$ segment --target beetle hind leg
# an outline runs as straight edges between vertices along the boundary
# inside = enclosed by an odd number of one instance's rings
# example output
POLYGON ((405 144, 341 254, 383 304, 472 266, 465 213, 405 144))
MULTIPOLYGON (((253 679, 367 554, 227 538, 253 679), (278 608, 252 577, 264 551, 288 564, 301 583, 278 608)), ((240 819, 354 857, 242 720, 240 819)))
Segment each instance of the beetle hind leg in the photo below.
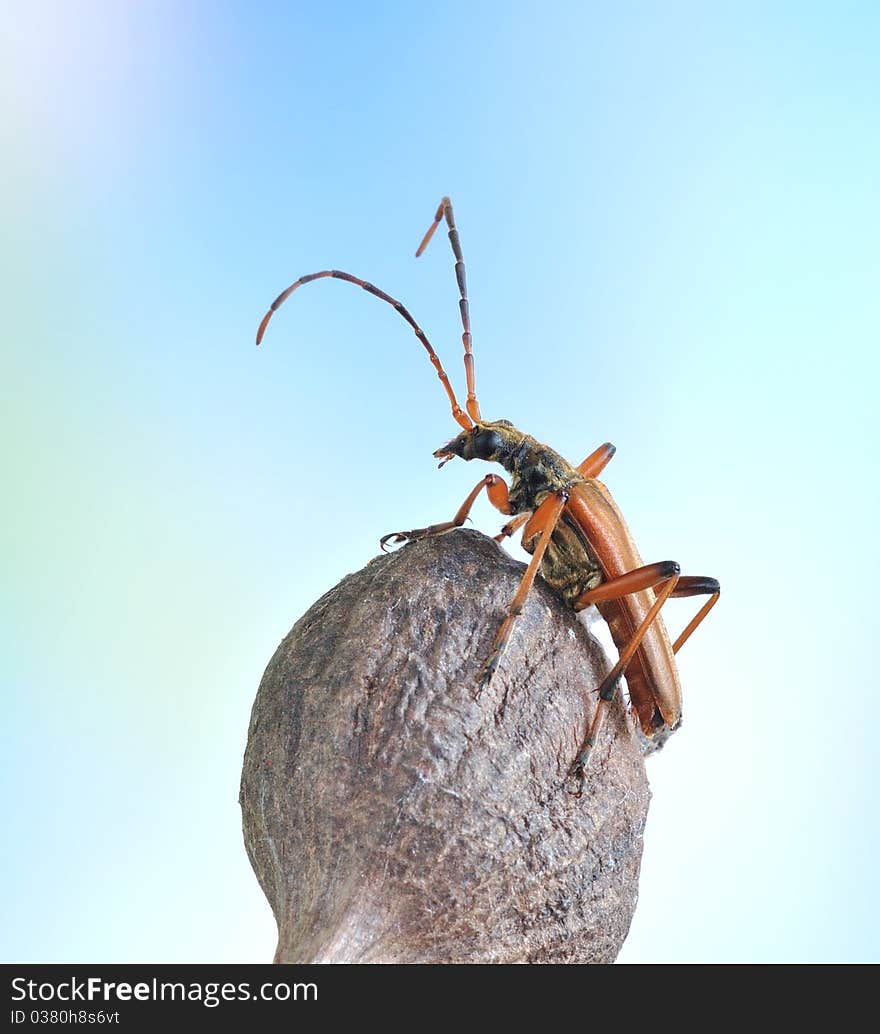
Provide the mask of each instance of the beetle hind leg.
POLYGON ((577 467, 578 473, 587 478, 597 478, 611 460, 615 454, 616 450, 615 446, 611 442, 606 442, 600 446, 592 453, 577 467))
POLYGON ((573 605, 577 611, 594 602, 620 598, 631 593, 662 586, 654 602, 639 627, 621 652, 618 660, 604 678, 598 690, 599 699, 589 728, 568 774, 579 781, 578 797, 582 790, 584 775, 604 721, 608 706, 614 698, 620 679, 666 600, 673 595, 680 580, 679 565, 671 560, 648 565, 606 582, 583 594, 573 605))
POLYGON ((716 579, 702 576, 680 576, 677 563, 664 562, 647 566, 607 582, 583 594, 573 605, 578 610, 597 600, 618 598, 630 592, 658 586, 666 578, 664 586, 642 623, 620 655, 619 659, 604 679, 599 689, 599 700, 589 729, 568 775, 578 780, 577 797, 581 795, 586 770, 605 718, 608 706, 613 699, 619 681, 660 609, 668 598, 682 598, 700 595, 710 595, 709 599, 686 627, 672 646, 676 654, 720 598, 720 585, 716 579))
POLYGON ((704 576, 682 576, 672 594, 674 598, 690 597, 697 595, 707 595, 711 597, 702 607, 674 642, 673 647, 673 653, 677 654, 681 648, 719 600, 720 596, 720 584, 716 579, 704 576))

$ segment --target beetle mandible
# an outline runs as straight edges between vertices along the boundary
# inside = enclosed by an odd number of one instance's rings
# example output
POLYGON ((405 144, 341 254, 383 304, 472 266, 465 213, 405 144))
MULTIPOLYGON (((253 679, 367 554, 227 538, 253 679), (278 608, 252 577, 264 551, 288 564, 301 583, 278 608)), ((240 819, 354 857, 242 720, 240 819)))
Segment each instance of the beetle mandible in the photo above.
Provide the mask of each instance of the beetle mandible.
POLYGON ((599 476, 616 451, 613 445, 605 442, 575 468, 555 451, 503 420, 484 420, 475 392, 474 361, 464 260, 450 200, 444 196, 415 255, 420 257, 443 219, 447 224, 459 292, 467 392, 465 409, 461 409, 441 362, 423 331, 402 303, 368 282, 340 270, 324 270, 300 277, 275 299, 259 326, 256 342, 259 346, 271 317, 294 291, 315 279, 334 278, 356 285, 397 309, 426 350, 446 392, 460 433, 434 453, 442 466, 455 457, 499 463, 510 475, 510 486, 499 475, 488 473, 472 490, 451 520, 411 531, 392 533, 381 538, 381 548, 461 528, 480 492, 485 489, 492 506, 512 518, 495 538, 499 543, 522 527, 522 546, 532 557, 500 626, 478 680, 477 696, 491 681, 538 572, 575 612, 594 604, 607 625, 620 656, 599 686, 597 708, 570 771, 582 785, 585 768, 622 675, 626 675, 631 705, 644 736, 658 746, 680 725, 682 701, 675 656, 720 597, 720 584, 712 577, 683 575, 674 560, 644 565, 621 513, 599 476), (659 611, 669 597, 710 597, 673 643, 669 637, 659 611))

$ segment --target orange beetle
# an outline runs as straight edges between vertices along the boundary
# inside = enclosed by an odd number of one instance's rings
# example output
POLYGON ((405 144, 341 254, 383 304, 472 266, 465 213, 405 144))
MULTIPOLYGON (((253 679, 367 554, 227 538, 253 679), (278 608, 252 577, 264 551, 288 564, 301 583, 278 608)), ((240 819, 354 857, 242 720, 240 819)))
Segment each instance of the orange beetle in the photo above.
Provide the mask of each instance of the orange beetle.
POLYGON ((464 261, 451 203, 444 197, 415 255, 420 256, 443 218, 447 223, 459 290, 467 390, 465 410, 460 407, 442 364, 421 328, 402 304, 368 282, 338 270, 324 270, 300 278, 278 296, 262 320, 256 337, 259 346, 273 312, 300 286, 321 278, 336 278, 354 284, 393 306, 411 326, 435 367, 462 432, 434 453, 444 463, 456 457, 499 463, 511 476, 510 486, 495 473, 481 479, 449 522, 383 536, 381 546, 444 533, 462 525, 481 490, 485 489, 491 503, 504 515, 514 515, 495 539, 500 542, 523 526, 522 544, 532 557, 495 637, 491 652, 480 673, 478 692, 491 681, 537 573, 576 611, 594 604, 607 624, 620 657, 600 685, 597 709, 570 771, 581 780, 610 702, 622 675, 626 675, 631 704, 644 735, 658 746, 681 724, 681 688, 674 656, 721 596, 719 583, 712 577, 682 575, 674 560, 644 565, 621 513, 604 484, 597 479, 616 451, 609 442, 599 447, 575 468, 553 450, 503 420, 484 421, 475 392, 474 364, 464 261), (668 597, 708 596, 709 598, 673 644, 659 612, 668 597))

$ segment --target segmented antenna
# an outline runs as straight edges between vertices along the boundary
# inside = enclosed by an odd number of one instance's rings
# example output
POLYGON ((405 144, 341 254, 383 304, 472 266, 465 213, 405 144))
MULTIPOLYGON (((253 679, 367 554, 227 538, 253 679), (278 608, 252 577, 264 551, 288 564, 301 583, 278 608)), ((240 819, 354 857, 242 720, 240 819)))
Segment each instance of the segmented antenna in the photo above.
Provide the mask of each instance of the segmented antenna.
POLYGON ((463 429, 470 430, 473 426, 472 421, 459 405, 447 376, 438 357, 426 336, 405 307, 398 301, 372 284, 348 273, 337 270, 326 270, 303 276, 288 287, 274 300, 259 326, 255 342, 259 346, 271 317, 293 292, 306 283, 323 278, 335 278, 357 285, 366 291, 393 306, 412 328, 415 334, 428 353, 430 359, 436 370, 450 401, 453 416, 463 429))
POLYGON ((452 205, 449 197, 444 197, 439 205, 432 224, 424 236, 416 252, 416 257, 420 257, 426 248, 444 215, 449 229, 448 237, 456 260, 455 272, 460 294, 460 310, 463 329, 462 340, 464 348, 464 360, 468 393, 465 408, 476 423, 481 421, 480 409, 475 393, 474 362, 467 293, 465 266, 458 232, 455 225, 452 205))

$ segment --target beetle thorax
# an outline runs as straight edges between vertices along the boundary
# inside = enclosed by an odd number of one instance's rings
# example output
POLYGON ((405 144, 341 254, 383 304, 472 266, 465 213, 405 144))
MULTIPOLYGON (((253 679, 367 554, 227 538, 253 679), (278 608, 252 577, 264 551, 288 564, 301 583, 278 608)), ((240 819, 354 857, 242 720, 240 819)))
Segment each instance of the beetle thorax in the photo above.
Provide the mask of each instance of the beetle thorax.
POLYGON ((520 434, 519 447, 511 453, 508 462, 499 461, 511 475, 509 499, 513 513, 535 510, 548 493, 569 488, 581 477, 566 460, 553 450, 527 435, 520 434))
POLYGON ((512 476, 509 495, 512 513, 534 510, 547 493, 569 487, 582 479, 576 470, 559 454, 518 429, 507 420, 481 422, 468 431, 464 431, 435 454, 444 458, 459 456, 466 460, 477 459, 499 463, 512 476))

